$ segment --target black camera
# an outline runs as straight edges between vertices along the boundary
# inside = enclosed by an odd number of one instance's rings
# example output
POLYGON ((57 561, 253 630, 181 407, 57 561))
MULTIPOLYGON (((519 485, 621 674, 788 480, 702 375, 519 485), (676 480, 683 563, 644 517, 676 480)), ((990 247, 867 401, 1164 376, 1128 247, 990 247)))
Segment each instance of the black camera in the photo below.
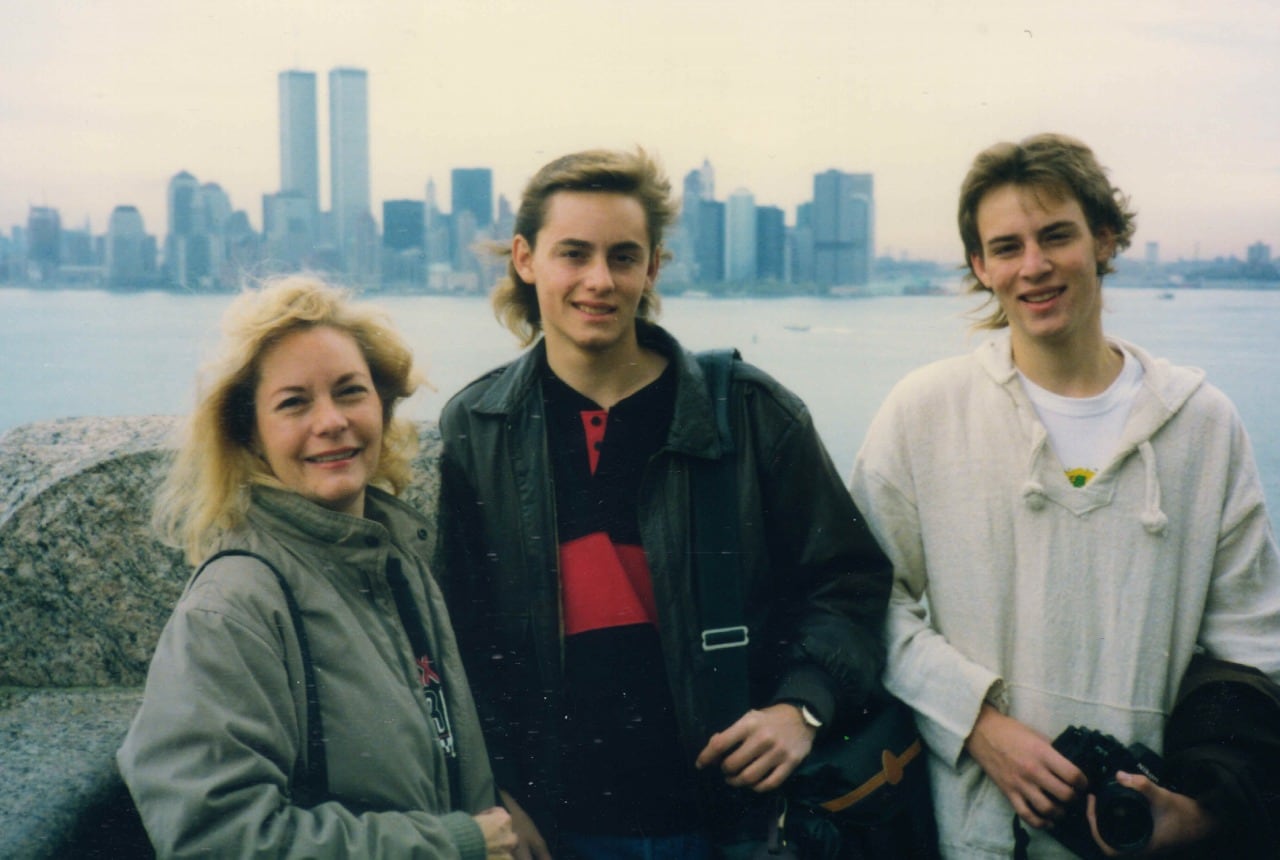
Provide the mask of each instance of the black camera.
MULTIPOLYGON (((1126 747, 1113 737, 1098 731, 1072 725, 1053 741, 1054 748, 1083 772, 1089 783, 1088 791, 1096 796, 1096 818, 1099 835, 1113 849, 1122 853, 1136 852, 1146 846, 1152 834, 1153 822, 1149 803, 1143 795, 1118 783, 1115 776, 1118 771, 1145 776, 1160 785, 1163 762, 1160 756, 1142 744, 1136 743, 1126 747)), ((1086 815, 1086 801, 1083 795, 1076 798, 1067 808, 1066 814, 1047 831, 1066 847, 1087 860, 1104 857, 1093 838, 1086 815)))

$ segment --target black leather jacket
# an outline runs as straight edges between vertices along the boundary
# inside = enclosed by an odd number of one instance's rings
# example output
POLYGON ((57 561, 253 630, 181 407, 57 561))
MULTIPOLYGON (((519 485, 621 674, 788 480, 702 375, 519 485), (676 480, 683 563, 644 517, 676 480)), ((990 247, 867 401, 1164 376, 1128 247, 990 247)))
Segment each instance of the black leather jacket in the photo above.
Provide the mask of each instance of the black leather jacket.
MULTIPOLYGON (((491 752, 498 785, 514 794, 542 827, 559 788, 557 718, 563 666, 556 518, 540 383, 544 346, 541 342, 521 358, 474 381, 447 404, 439 421, 442 434, 440 556, 433 567, 442 581, 491 752)), ((809 702, 828 720, 841 710, 859 705, 878 684, 884 656, 882 631, 892 571, 839 477, 802 402, 768 375, 740 362, 734 376, 731 419, 738 446, 739 498, 753 707, 791 698, 809 702)), ((698 678, 704 669, 690 563, 690 461, 720 455, 712 406, 698 362, 661 328, 641 323, 640 342, 676 363, 675 411, 664 447, 649 461, 642 483, 638 517, 659 613, 660 636, 684 751, 691 764, 711 734, 698 694, 698 678)))

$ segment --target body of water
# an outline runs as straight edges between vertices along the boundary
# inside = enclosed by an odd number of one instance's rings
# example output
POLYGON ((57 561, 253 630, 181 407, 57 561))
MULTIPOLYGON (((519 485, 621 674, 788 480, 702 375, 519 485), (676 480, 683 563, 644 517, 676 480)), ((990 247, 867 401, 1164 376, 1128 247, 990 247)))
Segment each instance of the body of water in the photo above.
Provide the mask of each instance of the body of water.
MULTIPOLYGON (((185 413, 191 405, 197 367, 217 342, 219 318, 230 297, 9 289, 0 289, 0 432, 20 424, 66 416, 185 413)), ((869 422, 891 385, 908 371, 932 360, 972 349, 986 335, 969 333, 966 315, 976 300, 965 295, 850 299, 719 300, 675 297, 664 300, 662 323, 691 349, 736 345, 747 359, 774 375, 806 401, 838 467, 847 476, 869 422)), ((1179 363, 1199 366, 1234 401, 1250 433, 1273 511, 1280 499, 1280 291, 1183 290, 1166 299, 1158 289, 1107 289, 1106 330, 1179 363)), ((437 390, 420 392, 406 406, 406 415, 434 420, 448 397, 471 378, 519 354, 514 339, 498 325, 484 299, 425 296, 371 297, 391 314, 411 344, 437 390)))

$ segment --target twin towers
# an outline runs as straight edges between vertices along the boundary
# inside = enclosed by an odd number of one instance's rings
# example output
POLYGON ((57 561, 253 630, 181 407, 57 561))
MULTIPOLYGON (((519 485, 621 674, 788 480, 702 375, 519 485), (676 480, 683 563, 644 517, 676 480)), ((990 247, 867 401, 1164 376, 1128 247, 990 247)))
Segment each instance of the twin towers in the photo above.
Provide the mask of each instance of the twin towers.
MULTIPOLYGON (((329 226, 340 249, 347 251, 361 244, 362 236, 372 224, 370 177, 368 90, 367 72, 363 69, 339 67, 328 72, 329 127, 329 226)), ((321 211, 320 203, 316 72, 287 69, 279 73, 280 179, 279 207, 283 210, 275 221, 296 226, 299 218, 309 216, 314 221, 321 211)))

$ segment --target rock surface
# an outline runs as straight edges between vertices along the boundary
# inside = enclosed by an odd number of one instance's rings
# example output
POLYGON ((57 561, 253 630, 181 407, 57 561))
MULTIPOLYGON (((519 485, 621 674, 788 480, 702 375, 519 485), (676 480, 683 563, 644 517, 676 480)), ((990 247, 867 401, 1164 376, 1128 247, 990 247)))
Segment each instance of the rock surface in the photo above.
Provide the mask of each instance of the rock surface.
MULTIPOLYGON (((160 545, 148 525, 154 490, 162 478, 178 419, 170 417, 64 419, 18 427, 0 437, 0 776, 0 857, 19 860, 70 857, 98 858, 147 857, 150 852, 116 770, 114 756, 140 699, 151 652, 190 572, 179 551, 160 545)), ((414 483, 402 497, 432 519, 438 496, 439 437, 434 424, 420 424, 414 483)))
MULTIPOLYGON (((169 417, 65 419, 22 426, 0 437, 0 687, 76 687, 141 685, 159 633, 190 572, 179 551, 161 545, 151 533, 149 521, 154 489, 161 480, 177 421, 169 417)), ((438 487, 439 438, 434 425, 423 424, 413 486, 405 494, 406 501, 426 512, 434 510, 438 487)))

